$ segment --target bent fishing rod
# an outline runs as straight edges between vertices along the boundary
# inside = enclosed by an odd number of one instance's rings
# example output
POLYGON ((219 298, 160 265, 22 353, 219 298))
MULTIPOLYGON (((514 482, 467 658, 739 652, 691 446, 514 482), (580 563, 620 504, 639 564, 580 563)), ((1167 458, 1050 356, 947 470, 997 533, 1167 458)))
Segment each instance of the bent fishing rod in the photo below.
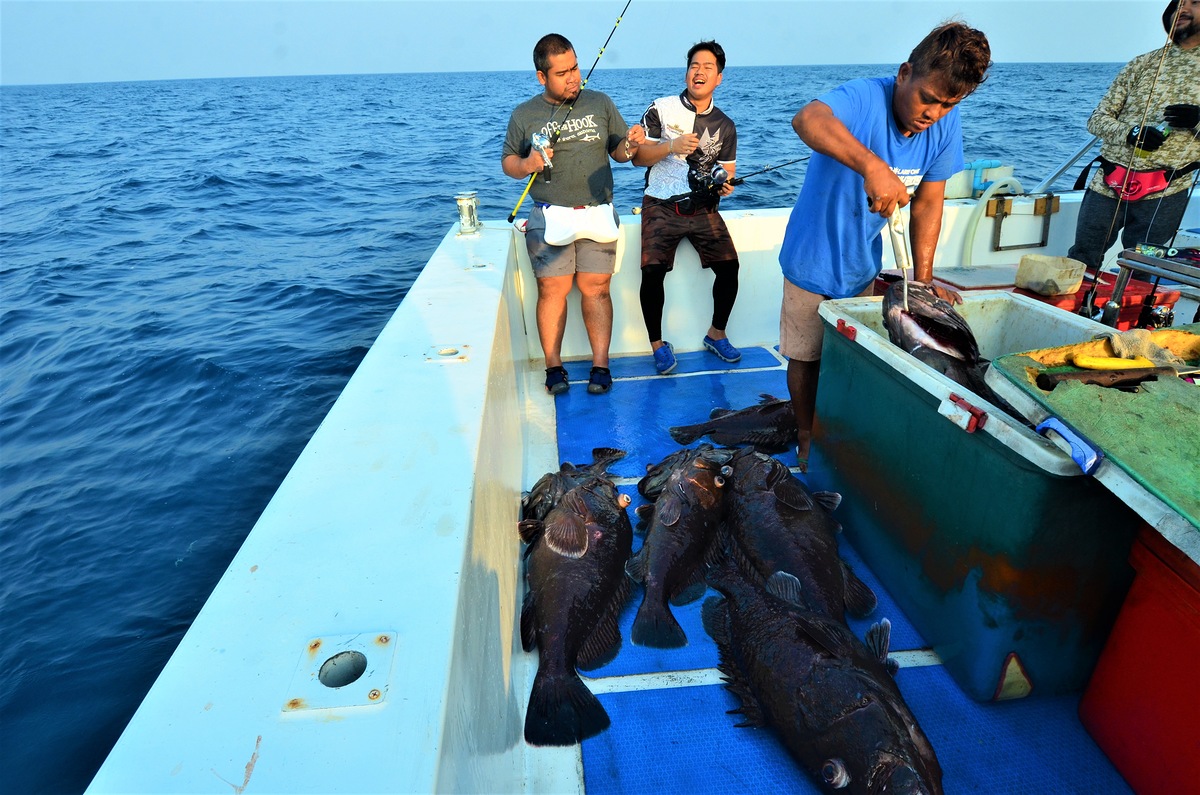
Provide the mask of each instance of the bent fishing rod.
MULTIPOLYGON (((596 58, 580 86, 579 93, 568 108, 567 112, 547 143, 537 149, 542 152, 544 145, 552 148, 558 139, 563 126, 572 113, 575 105, 589 81, 592 74, 622 19, 632 1, 627 0, 621 13, 617 18, 612 29, 598 53, 596 58)), ((540 172, 535 171, 530 176, 525 188, 508 218, 508 223, 512 223, 529 192, 535 179, 540 172)), ((552 114, 549 124, 555 122, 552 114)))

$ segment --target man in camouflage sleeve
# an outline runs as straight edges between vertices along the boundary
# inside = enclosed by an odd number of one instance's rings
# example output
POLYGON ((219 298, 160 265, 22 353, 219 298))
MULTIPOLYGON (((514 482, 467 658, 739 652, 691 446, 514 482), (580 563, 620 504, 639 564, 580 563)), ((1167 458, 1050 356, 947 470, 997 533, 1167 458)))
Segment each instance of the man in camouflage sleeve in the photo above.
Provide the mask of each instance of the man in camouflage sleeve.
POLYGON ((1163 13, 1163 24, 1172 41, 1165 47, 1139 56, 1123 67, 1088 121, 1088 130, 1102 139, 1101 168, 1093 178, 1082 200, 1074 243, 1068 255, 1096 269, 1122 229, 1122 245, 1128 249, 1140 243, 1165 244, 1174 236, 1186 209, 1189 190, 1200 155, 1200 0, 1172 0, 1163 13))

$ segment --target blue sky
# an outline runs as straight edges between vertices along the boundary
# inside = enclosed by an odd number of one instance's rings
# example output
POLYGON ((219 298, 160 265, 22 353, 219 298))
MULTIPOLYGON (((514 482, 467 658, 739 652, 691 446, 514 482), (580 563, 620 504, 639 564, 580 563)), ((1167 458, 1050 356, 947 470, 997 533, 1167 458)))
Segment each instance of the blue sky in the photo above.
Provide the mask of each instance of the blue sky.
MULTIPOLYGON (((575 43, 583 67, 590 65, 624 5, 624 0, 371 0, 145 0, 138 2, 43 0, 0 0, 0 83, 21 84, 285 75, 508 70, 531 69, 531 46, 543 32, 561 32, 575 43)), ((994 61, 1122 61, 1160 45, 1165 38, 1159 20, 1166 0, 890 0, 633 0, 598 68, 677 66, 678 54, 698 39, 717 38, 737 65, 900 63, 923 34, 940 20, 958 15, 990 36, 994 61)))

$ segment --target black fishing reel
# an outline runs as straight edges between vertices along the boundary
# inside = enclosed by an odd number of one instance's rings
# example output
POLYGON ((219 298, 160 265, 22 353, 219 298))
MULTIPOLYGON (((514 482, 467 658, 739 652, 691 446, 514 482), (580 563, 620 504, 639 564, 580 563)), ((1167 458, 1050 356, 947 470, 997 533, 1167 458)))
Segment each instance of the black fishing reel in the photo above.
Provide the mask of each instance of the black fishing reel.
POLYGON ((689 186, 694 193, 716 193, 728 180, 728 172, 719 164, 715 164, 710 172, 705 172, 693 167, 689 168, 688 175, 689 186))

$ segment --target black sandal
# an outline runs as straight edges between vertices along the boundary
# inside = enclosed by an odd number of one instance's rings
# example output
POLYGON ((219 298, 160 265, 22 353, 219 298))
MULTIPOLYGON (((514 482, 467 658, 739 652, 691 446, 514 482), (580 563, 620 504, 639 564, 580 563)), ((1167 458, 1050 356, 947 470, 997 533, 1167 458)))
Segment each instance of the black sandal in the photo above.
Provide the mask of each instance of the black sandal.
POLYGON ((567 391, 569 387, 568 374, 564 367, 560 366, 546 368, 546 373, 545 386, 549 394, 553 396, 567 391))
POLYGON ((609 369, 604 367, 592 366, 590 373, 588 388, 588 392, 592 394, 600 394, 607 393, 610 389, 612 385, 612 378, 609 369))

